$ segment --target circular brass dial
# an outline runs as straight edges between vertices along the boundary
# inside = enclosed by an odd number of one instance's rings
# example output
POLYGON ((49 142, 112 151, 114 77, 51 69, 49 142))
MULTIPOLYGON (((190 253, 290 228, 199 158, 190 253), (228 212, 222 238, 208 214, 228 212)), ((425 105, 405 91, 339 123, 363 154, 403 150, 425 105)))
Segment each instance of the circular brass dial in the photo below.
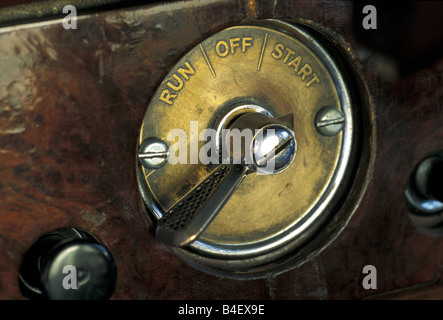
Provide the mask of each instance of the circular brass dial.
POLYGON ((138 164, 139 187, 153 225, 176 203, 190 192, 193 187, 206 178, 212 169, 198 160, 199 151, 209 141, 198 141, 199 134, 206 128, 215 128, 221 116, 241 105, 252 105, 264 110, 274 118, 292 113, 297 147, 297 153, 291 164, 284 172, 273 175, 248 175, 213 221, 200 237, 186 248, 175 249, 177 253, 186 259, 187 255, 196 256, 199 263, 222 269, 229 270, 230 266, 226 261, 236 261, 232 264, 250 269, 270 261, 294 249, 316 225, 330 210, 329 206, 335 201, 350 161, 354 126, 351 98, 345 82, 333 59, 321 44, 305 29, 274 20, 270 20, 257 24, 231 27, 212 36, 195 47, 180 60, 161 83, 147 109, 140 132, 139 144, 151 136, 160 139, 166 143, 176 155, 173 145, 183 138, 187 139, 186 164, 168 163, 159 169, 151 170, 138 164), (183 135, 179 138, 170 134, 172 129, 180 129, 183 135), (333 110, 331 120, 324 114, 325 110, 333 110), (323 134, 329 125, 331 134, 323 134))

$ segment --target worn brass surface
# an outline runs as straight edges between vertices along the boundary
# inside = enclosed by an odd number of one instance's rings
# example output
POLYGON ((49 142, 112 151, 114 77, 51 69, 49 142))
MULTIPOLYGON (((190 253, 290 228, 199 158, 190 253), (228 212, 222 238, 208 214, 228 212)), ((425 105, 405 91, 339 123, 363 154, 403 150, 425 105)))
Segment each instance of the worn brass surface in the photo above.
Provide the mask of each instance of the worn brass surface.
MULTIPOLYGON (((189 164, 195 149, 191 144, 191 121, 198 121, 198 134, 204 129, 212 127, 217 115, 238 104, 251 104, 263 107, 275 117, 290 113, 294 116, 294 130, 298 148, 295 158, 287 170, 277 175, 249 175, 199 240, 203 247, 212 246, 240 251, 245 247, 281 240, 282 234, 296 225, 311 211, 322 202, 331 188, 331 183, 343 153, 344 131, 332 136, 322 136, 315 128, 316 113, 325 106, 336 108, 345 114, 348 133, 352 131, 352 121, 349 110, 344 110, 338 89, 327 67, 306 44, 306 38, 302 41, 282 29, 275 28, 276 22, 272 22, 273 26, 256 25, 231 27, 216 34, 195 47, 180 60, 160 85, 147 110, 140 133, 139 143, 149 137, 158 137, 171 146, 175 141, 168 141, 168 131, 177 128, 184 130, 188 138, 187 164, 168 164, 157 170, 142 169, 145 192, 149 194, 147 206, 153 211, 154 219, 158 219, 198 183, 208 175, 209 167, 201 164, 189 164)), ((198 151, 207 142, 199 141, 198 151)), ((198 243, 197 247, 204 251, 198 243)))

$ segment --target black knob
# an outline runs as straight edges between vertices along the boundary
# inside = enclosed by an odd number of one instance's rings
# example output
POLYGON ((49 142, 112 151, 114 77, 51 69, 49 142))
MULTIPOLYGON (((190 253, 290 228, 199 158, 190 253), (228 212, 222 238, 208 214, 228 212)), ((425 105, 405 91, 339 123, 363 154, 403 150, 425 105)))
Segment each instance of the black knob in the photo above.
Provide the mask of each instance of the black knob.
POLYGON ((436 155, 438 156, 433 156, 426 159, 418 165, 415 175, 415 180, 418 191, 425 197, 443 202, 443 157, 436 155))
POLYGON ((117 275, 114 260, 107 249, 88 233, 74 228, 65 228, 54 231, 39 238, 24 256, 20 269, 19 280, 20 288, 24 296, 31 299, 70 300, 100 300, 107 299, 113 294, 117 275))

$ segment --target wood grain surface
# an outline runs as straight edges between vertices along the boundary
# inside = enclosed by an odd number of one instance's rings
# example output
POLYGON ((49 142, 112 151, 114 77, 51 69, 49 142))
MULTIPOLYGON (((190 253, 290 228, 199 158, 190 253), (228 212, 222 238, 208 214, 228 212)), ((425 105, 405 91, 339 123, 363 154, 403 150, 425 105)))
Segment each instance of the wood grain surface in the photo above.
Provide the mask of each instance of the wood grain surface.
MULTIPOLYGON (((363 299, 439 282, 443 264, 443 238, 419 232, 410 222, 405 205, 404 192, 410 174, 419 161, 430 152, 443 149, 443 60, 438 60, 428 67, 399 78, 388 77, 355 36, 351 1, 276 1, 230 0, 192 1, 147 5, 80 16, 77 30, 64 30, 60 20, 0 29, 0 257, 0 299, 23 299, 18 286, 18 270, 24 254, 41 235, 60 227, 73 226, 97 236, 108 248, 116 260, 119 279, 112 299, 363 299), (351 49, 371 94, 377 127, 374 168, 365 194, 348 225, 338 238, 317 256, 292 271, 258 280, 232 280, 205 274, 184 263, 155 239, 141 210, 135 172, 136 138, 145 111, 153 93, 171 67, 191 48, 212 34, 226 27, 261 18, 273 18, 310 21, 329 30, 334 37, 351 49), (362 286, 362 267, 369 264, 377 267, 377 289, 365 290, 362 286)), ((442 296, 434 287, 426 298, 442 296)))

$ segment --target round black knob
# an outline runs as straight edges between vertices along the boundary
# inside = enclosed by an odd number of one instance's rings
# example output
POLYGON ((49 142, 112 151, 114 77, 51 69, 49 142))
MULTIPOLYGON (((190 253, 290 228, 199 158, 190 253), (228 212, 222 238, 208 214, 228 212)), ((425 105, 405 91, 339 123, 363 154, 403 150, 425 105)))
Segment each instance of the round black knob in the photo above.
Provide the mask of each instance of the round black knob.
POLYGON ((425 197, 443 202, 443 158, 440 156, 433 156, 424 160, 417 168, 415 175, 415 180, 417 188, 425 197))
POLYGON ((33 299, 68 300, 99 300, 108 299, 113 293, 117 277, 115 264, 111 255, 107 249, 88 233, 72 228, 63 228, 40 237, 24 256, 20 270, 19 279, 20 288, 24 296, 33 299))

